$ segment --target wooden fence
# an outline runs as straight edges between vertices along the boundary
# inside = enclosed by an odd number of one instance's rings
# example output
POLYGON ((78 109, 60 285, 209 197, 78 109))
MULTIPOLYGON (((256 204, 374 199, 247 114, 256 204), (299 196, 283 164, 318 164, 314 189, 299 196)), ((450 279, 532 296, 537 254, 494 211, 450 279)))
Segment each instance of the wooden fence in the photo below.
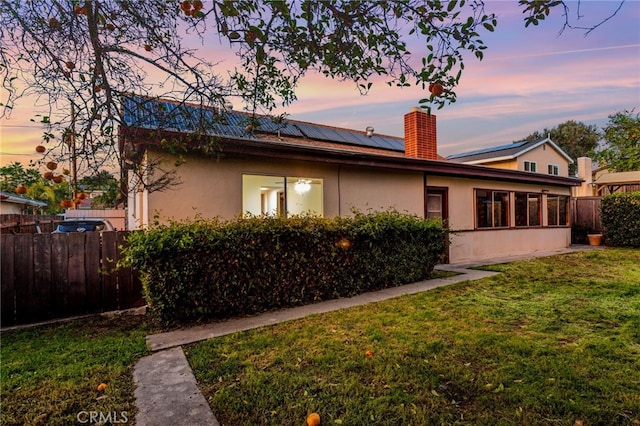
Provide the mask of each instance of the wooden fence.
POLYGON ((590 229, 592 231, 601 232, 602 228, 600 211, 601 201, 601 197, 580 197, 571 199, 572 225, 576 225, 581 227, 590 229))
POLYGON ((127 232, 89 232, 62 234, 2 234, 1 239, 1 327, 19 324, 25 324, 46 320, 143 306, 142 285, 136 272, 129 268, 115 269, 121 253, 119 247, 123 245, 127 232))
POLYGON ((38 233, 38 227, 42 233, 51 233, 63 219, 61 216, 28 215, 18 214, 0 214, 0 230, 3 234, 38 233))

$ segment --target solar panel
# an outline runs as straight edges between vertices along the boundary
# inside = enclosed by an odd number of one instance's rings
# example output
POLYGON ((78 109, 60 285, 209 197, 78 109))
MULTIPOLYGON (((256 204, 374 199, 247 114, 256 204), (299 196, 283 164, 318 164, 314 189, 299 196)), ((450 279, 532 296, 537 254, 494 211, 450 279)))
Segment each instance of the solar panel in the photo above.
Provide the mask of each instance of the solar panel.
POLYGON ((463 153, 452 155, 446 158, 452 159, 469 156, 482 154, 494 152, 508 149, 521 147, 521 146, 529 142, 527 141, 522 141, 524 142, 519 142, 501 146, 495 147, 486 148, 478 150, 463 153))
MULTIPOLYGON (((124 97, 123 102, 123 120, 126 125, 135 127, 151 129, 162 129, 170 131, 187 132, 203 131, 209 134, 228 137, 257 139, 251 133, 246 130, 246 126, 252 121, 252 116, 246 113, 234 111, 216 113, 215 109, 188 105, 177 104, 172 102, 138 97, 124 97)), ((257 131, 296 137, 306 137, 324 141, 400 151, 404 151, 404 140, 375 135, 369 137, 361 133, 344 129, 336 129, 309 123, 293 122, 277 122, 271 118, 257 115, 257 131)))

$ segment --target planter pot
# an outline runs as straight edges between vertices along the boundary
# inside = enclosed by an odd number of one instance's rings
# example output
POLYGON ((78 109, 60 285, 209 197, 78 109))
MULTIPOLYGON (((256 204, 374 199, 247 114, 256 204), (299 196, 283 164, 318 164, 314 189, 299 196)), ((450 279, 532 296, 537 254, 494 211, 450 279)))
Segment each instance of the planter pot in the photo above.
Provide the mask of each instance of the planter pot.
POLYGON ((602 234, 588 234, 587 237, 588 237, 589 245, 594 246, 598 246, 602 244, 602 234))

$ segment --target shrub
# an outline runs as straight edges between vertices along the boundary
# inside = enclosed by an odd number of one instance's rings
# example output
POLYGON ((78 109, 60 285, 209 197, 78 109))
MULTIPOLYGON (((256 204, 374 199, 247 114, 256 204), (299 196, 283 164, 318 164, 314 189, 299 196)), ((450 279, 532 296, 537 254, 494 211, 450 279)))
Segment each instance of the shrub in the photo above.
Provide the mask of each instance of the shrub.
POLYGON ((150 230, 131 234, 125 252, 126 262, 140 271, 146 299, 151 315, 166 325, 177 321, 208 317, 223 318, 358 294, 364 292, 426 279, 445 253, 448 245, 448 232, 439 221, 427 220, 393 211, 369 214, 355 213, 354 217, 326 219, 310 217, 296 217, 284 219, 267 217, 240 218, 225 222, 217 220, 197 220, 158 226, 150 230))
POLYGON ((616 193, 603 197, 601 207, 601 218, 604 230, 604 236, 606 244, 611 246, 626 247, 640 247, 640 192, 632 193, 616 193))

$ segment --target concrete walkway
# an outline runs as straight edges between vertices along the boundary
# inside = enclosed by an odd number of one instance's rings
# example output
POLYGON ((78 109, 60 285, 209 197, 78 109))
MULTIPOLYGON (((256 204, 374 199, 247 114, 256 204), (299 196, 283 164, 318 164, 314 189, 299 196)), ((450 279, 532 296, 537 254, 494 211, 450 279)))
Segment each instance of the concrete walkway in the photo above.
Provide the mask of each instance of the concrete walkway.
POLYGON ((219 425, 207 402, 199 390, 193 373, 180 346, 208 339, 301 318, 309 315, 324 313, 385 300, 404 295, 413 294, 460 282, 476 280, 498 274, 494 272, 467 269, 476 266, 503 263, 537 257, 542 257, 590 249, 590 246, 575 246, 567 249, 464 264, 440 265, 435 269, 456 272, 460 275, 447 278, 427 280, 412 284, 391 288, 347 298, 325 301, 310 305, 277 311, 184 329, 176 330, 147 336, 147 344, 155 353, 139 360, 134 369, 134 380, 136 384, 135 398, 138 409, 136 424, 142 426, 151 426, 171 424, 206 425, 219 425))

